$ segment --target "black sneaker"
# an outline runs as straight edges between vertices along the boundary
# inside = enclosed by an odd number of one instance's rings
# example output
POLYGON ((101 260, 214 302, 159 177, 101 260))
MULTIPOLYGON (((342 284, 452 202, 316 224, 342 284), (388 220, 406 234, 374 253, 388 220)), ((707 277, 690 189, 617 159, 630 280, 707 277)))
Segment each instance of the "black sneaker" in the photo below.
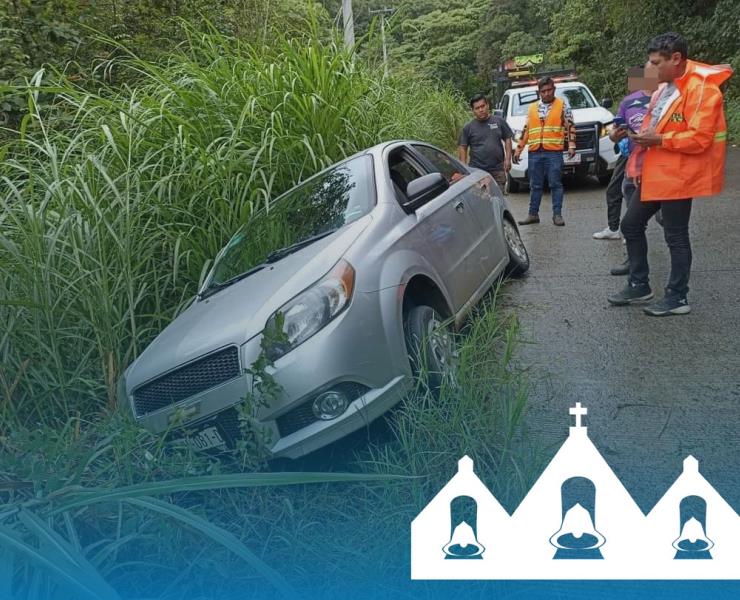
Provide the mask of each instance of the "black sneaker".
POLYGON ((653 294, 649 285, 647 284, 637 284, 630 282, 625 287, 623 290, 607 298, 608 302, 613 305, 620 306, 643 302, 653 298, 653 294))
POLYGON ((691 309, 686 297, 676 296, 666 296, 661 300, 643 309, 646 314, 652 316, 665 316, 687 314, 691 311, 691 309))

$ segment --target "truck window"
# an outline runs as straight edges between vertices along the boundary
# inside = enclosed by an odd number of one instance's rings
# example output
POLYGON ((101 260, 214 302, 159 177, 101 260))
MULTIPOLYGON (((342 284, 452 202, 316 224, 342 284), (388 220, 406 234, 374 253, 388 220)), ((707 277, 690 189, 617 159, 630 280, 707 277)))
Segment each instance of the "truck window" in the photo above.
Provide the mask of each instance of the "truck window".
POLYGON ((566 88, 556 89, 556 96, 561 98, 565 97, 568 101, 572 109, 591 108, 597 106, 597 105, 590 93, 583 87, 573 87, 571 88, 566 88))
POLYGON ((508 115, 509 97, 508 95, 504 95, 501 101, 500 109, 504 118, 508 115))

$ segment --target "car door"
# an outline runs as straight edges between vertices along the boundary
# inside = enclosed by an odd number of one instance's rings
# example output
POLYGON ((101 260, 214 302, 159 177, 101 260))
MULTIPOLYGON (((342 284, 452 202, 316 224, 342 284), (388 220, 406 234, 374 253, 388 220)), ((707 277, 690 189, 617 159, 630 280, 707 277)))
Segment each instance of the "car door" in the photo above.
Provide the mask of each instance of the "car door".
MULTIPOLYGON (((414 211, 413 216, 416 222, 406 236, 409 245, 425 257, 441 277, 456 311, 464 305, 480 285, 484 276, 475 250, 480 241, 480 231, 469 200, 463 196, 467 185, 463 180, 451 185, 442 193, 414 211)), ((392 180, 398 193, 405 193, 405 187, 411 180, 431 172, 423 159, 405 145, 400 151, 396 151, 389 165, 392 180)))
MULTIPOLYGON (((476 242, 472 252, 479 263, 484 279, 496 268, 506 255, 506 246, 502 235, 501 210, 500 199, 491 183, 490 176, 486 175, 478 178, 467 177, 467 186, 460 195, 465 207, 473 216, 476 233, 476 242)), ((455 171, 465 173, 468 171, 458 161, 437 148, 423 144, 413 144, 414 149, 422 155, 430 164, 433 169, 442 173, 449 181, 455 171)))

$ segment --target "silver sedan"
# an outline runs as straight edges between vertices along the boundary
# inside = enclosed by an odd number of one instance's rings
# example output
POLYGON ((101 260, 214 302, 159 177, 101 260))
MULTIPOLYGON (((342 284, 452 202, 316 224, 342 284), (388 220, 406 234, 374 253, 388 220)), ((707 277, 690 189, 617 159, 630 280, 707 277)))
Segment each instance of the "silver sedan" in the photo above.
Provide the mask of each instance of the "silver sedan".
POLYGON ((140 424, 156 433, 187 427, 189 442, 200 449, 233 446, 241 434, 237 405, 255 390, 252 366, 265 349, 271 364, 265 367, 279 387, 254 415, 268 435, 273 456, 298 457, 333 442, 384 414, 408 392, 423 353, 430 385, 439 388, 455 351, 442 323, 458 328, 471 308, 503 273, 520 274, 529 268, 529 257, 501 192, 487 173, 463 165, 450 155, 428 144, 410 141, 382 143, 334 165, 283 194, 241 227, 218 255, 195 300, 129 366, 119 384, 119 396, 140 424), (278 341, 268 346, 262 343, 266 331, 278 331, 278 341))

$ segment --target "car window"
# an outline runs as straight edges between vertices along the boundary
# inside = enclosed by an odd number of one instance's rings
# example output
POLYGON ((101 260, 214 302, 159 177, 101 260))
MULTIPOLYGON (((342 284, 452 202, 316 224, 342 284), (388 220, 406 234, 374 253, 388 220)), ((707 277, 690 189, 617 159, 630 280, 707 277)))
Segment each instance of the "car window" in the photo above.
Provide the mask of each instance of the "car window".
POLYGON ((429 161, 435 170, 442 174, 449 183, 453 182, 453 177, 456 173, 462 175, 467 175, 468 171, 456 160, 447 154, 433 147, 425 145, 413 145, 413 148, 420 153, 423 157, 429 161))
POLYGON ((295 187, 273 201, 265 208, 257 212, 237 231, 217 258, 206 283, 204 293, 218 289, 265 263, 274 261, 337 230, 369 213, 375 205, 376 199, 372 159, 366 154, 335 166, 295 187))
POLYGON ((404 200, 407 187, 410 182, 424 174, 419 167, 408 160, 401 151, 393 154, 389 160, 389 168, 391 179, 397 189, 397 193, 401 192, 402 196, 401 200, 404 200))

